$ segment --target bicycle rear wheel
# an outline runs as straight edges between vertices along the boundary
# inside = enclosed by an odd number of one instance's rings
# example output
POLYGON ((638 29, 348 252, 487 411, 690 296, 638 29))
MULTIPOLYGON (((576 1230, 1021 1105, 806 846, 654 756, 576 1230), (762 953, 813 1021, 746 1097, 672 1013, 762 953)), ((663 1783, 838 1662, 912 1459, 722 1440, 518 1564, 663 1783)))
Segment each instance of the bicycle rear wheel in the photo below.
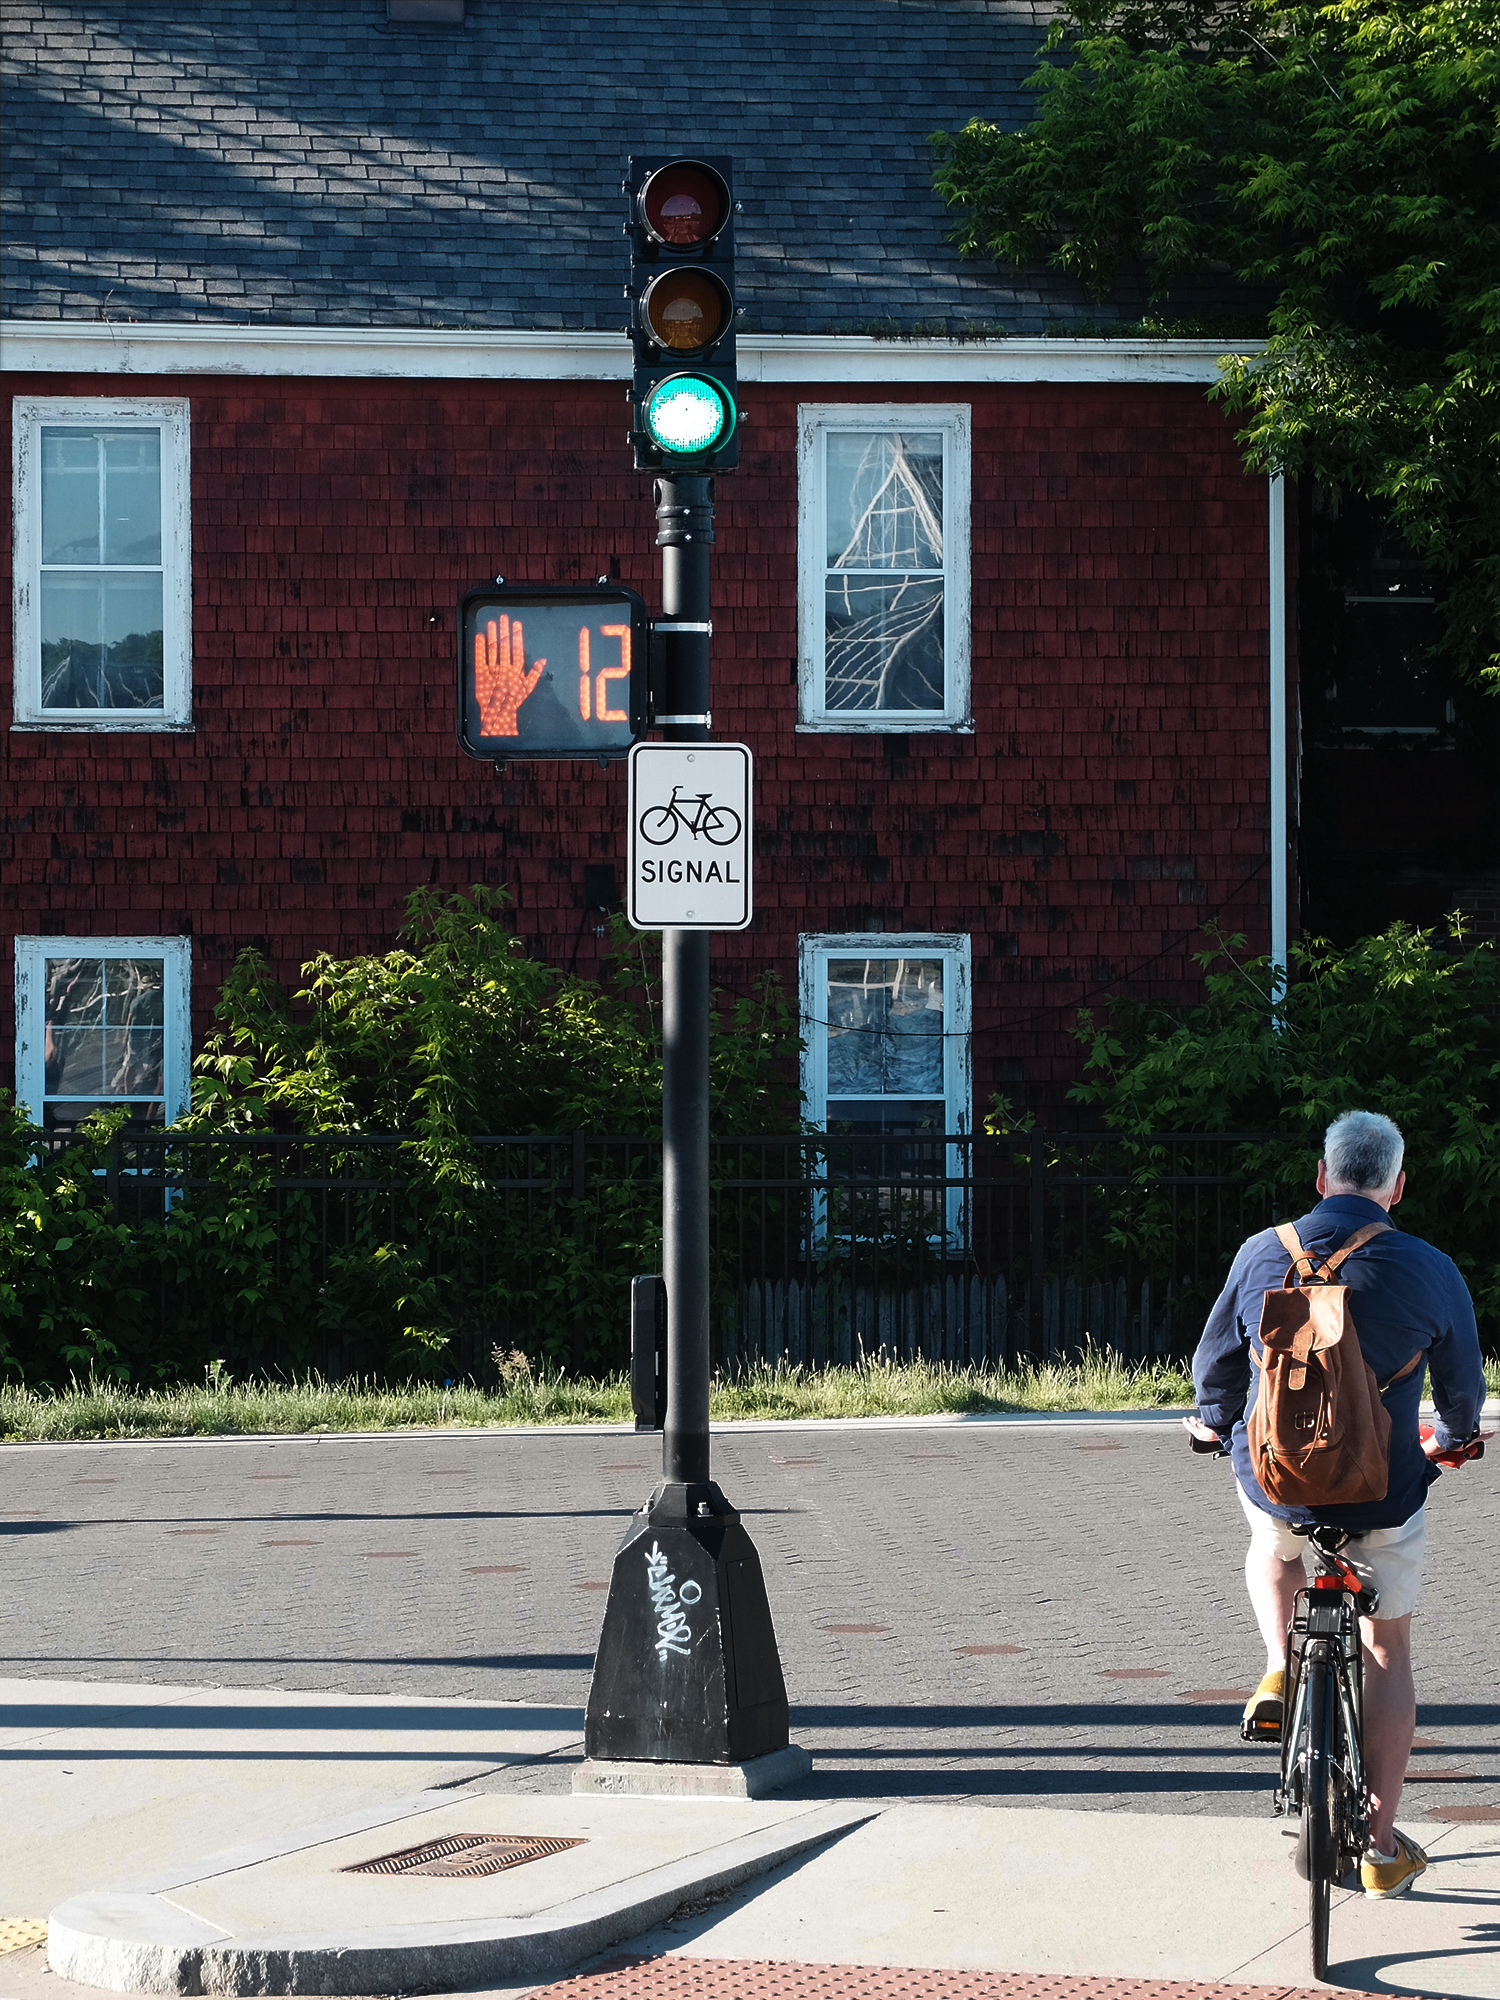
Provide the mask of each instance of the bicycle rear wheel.
POLYGON ((741 820, 739 814, 732 808, 726 806, 713 809, 704 815, 702 830, 710 844, 721 847, 731 845, 738 841, 741 831, 741 820))
POLYGON ((1339 1868, 1339 1843, 1334 1790, 1334 1713, 1337 1700, 1325 1644, 1309 1648, 1306 1733, 1307 1753, 1303 1780, 1301 1846, 1305 1859, 1309 1893, 1310 1956, 1313 1976, 1321 1981, 1327 1973, 1331 1887, 1339 1868))

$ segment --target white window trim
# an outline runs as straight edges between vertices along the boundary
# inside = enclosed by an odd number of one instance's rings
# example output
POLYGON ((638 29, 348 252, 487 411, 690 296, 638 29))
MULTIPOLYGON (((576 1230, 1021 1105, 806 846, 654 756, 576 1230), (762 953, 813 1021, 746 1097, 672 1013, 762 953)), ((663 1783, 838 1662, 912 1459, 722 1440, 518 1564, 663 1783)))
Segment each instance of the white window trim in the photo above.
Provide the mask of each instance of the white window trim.
POLYGON ((26 730, 89 732, 155 732, 191 728, 192 578, 190 515, 190 405, 187 398, 136 400, 75 397, 46 399, 16 398, 13 403, 14 617, 14 727, 26 730), (162 437, 163 709, 44 710, 41 703, 40 587, 40 432, 44 424, 158 426, 162 437))
POLYGON ((971 411, 970 404, 886 404, 843 402, 798 407, 798 531, 799 731, 812 734, 972 732, 970 543, 971 411), (944 618, 946 707, 940 711, 827 711, 825 703, 826 439, 832 431, 866 431, 873 428, 942 430, 944 438, 944 618))
POLYGON ((971 940, 968 934, 885 933, 807 934, 800 938, 799 1008, 803 1043, 801 1078, 805 1115, 821 1129, 826 1127, 827 1095, 826 965, 830 958, 866 955, 874 957, 943 957, 945 966, 944 1095, 950 1114, 945 1126, 949 1134, 968 1134, 972 1128, 972 1057, 971 940))
POLYGON ((189 1108, 191 1099, 191 939, 184 936, 132 937, 18 936, 15 941, 16 1055, 16 1104, 40 1125, 45 1111, 45 1048, 46 960, 64 957, 125 958, 159 958, 163 960, 164 1024, 164 1121, 169 1124, 189 1108))

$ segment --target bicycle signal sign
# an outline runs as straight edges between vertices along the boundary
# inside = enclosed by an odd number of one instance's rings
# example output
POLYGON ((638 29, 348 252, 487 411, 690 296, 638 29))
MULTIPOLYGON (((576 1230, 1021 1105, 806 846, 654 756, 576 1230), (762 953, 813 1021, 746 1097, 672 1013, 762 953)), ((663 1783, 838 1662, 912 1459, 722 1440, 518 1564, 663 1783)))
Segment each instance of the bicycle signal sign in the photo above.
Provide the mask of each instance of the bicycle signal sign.
POLYGON ((629 762, 629 920, 636 929, 733 930, 747 928, 752 920, 751 752, 740 744, 636 744, 629 762))

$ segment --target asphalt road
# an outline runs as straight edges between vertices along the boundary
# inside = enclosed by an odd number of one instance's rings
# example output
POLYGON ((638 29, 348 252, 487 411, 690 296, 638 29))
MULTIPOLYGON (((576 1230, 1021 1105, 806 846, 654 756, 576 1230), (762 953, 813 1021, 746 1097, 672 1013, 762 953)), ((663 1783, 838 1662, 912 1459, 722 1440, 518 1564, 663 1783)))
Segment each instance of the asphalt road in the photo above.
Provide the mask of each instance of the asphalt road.
MULTIPOLYGON (((813 1794, 1212 1813, 1265 1812, 1274 1758, 1239 1745, 1236 1713, 1262 1662, 1242 1583, 1244 1531, 1226 1464, 1192 1458, 1173 1424, 767 1429, 718 1437, 715 1476, 744 1515, 763 1559, 791 1696, 794 1735, 814 1752, 813 1794)), ((657 1473, 655 1440, 577 1431, 564 1434, 448 1435, 0 1448, 0 1673, 29 1677, 583 1702, 614 1546, 657 1473)), ((1414 1827, 1432 1810, 1500 1806, 1499 1482, 1489 1461, 1442 1479, 1432 1495, 1427 1584, 1415 1624, 1420 1740, 1403 1814, 1414 1827)), ((555 1762, 500 1782, 512 1788, 565 1789, 568 1775, 555 1762)))

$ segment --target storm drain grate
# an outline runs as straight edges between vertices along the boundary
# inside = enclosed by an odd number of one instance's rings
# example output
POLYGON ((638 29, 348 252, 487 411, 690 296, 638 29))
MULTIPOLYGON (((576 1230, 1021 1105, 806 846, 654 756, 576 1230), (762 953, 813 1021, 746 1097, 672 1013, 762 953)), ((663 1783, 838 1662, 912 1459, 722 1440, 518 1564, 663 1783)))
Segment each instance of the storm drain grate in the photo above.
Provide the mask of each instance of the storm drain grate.
POLYGON ((579 1838, 477 1834, 455 1834, 345 1868, 338 1872, 383 1875, 417 1875, 443 1877, 478 1877, 491 1875, 586 1843, 579 1838))

